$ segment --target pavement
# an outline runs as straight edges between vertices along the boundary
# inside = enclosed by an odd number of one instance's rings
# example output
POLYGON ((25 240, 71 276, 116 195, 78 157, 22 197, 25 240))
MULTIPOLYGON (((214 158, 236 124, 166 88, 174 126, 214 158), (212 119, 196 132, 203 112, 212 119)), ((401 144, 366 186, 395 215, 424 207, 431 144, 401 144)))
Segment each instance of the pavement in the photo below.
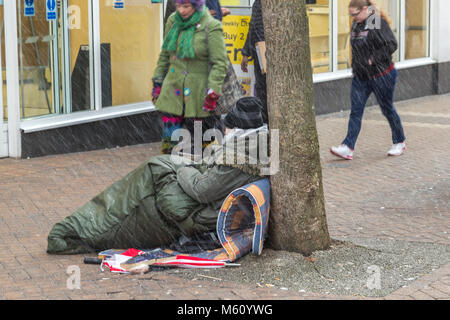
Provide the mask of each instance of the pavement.
POLYGON ((328 226, 333 242, 331 249, 318 252, 307 258, 295 253, 276 251, 266 248, 261 256, 249 255, 240 260, 241 267, 215 270, 175 270, 152 272, 141 275, 124 275, 101 272, 98 266, 82 264, 84 255, 48 255, 46 251, 48 234, 53 225, 69 215, 86 202, 148 158, 159 153, 159 143, 29 159, 0 159, 0 300, 33 299, 68 300, 132 300, 398 300, 450 300, 450 149, 450 95, 426 97, 397 103, 396 107, 402 119, 407 139, 407 152, 402 157, 387 157, 386 153, 391 145, 390 130, 378 107, 367 108, 353 161, 339 160, 330 154, 329 148, 340 143, 346 132, 348 111, 316 117, 319 137, 328 226))

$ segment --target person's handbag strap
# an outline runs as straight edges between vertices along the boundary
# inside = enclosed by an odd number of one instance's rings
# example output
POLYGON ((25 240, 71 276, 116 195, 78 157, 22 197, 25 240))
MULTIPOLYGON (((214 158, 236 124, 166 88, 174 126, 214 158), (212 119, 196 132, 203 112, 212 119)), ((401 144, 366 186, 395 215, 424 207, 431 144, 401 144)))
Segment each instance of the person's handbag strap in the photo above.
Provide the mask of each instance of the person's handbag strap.
POLYGON ((212 65, 210 61, 210 57, 209 40, 209 29, 210 19, 208 19, 205 28, 206 34, 205 38, 207 51, 208 51, 208 74, 211 69, 212 67, 212 65))

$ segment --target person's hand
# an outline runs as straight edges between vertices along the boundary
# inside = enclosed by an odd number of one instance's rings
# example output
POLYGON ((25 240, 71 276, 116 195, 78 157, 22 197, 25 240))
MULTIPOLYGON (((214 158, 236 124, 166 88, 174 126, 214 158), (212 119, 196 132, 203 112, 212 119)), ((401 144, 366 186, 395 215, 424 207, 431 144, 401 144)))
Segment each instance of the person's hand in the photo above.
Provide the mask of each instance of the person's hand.
POLYGON ((161 85, 156 85, 153 87, 152 94, 152 102, 155 103, 156 103, 157 99, 158 99, 161 92, 161 85))
POLYGON ((217 105, 217 101, 219 97, 220 96, 216 94, 214 90, 210 89, 209 89, 207 93, 207 95, 204 101, 203 108, 204 111, 207 112, 211 112, 215 110, 217 105))
POLYGON ((230 14, 231 13, 229 9, 225 8, 221 8, 222 16, 224 17, 230 14))
POLYGON ((370 57, 368 61, 369 65, 373 65, 373 63, 372 59, 371 60, 370 57))
POLYGON ((249 57, 245 56, 244 55, 241 63, 241 70, 246 73, 248 72, 248 65, 249 57))

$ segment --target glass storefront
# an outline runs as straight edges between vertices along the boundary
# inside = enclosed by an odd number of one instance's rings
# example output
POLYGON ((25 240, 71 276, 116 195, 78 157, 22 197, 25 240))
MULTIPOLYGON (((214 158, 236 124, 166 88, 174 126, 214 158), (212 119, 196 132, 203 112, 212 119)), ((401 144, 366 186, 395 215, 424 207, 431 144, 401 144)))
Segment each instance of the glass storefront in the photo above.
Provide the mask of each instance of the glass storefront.
POLYGON ((249 0, 221 0, 220 2, 222 6, 249 6, 251 5, 253 1, 249 0))
POLYGON ((5 31, 4 24, 4 14, 3 10, 0 10, 0 36, 1 42, 0 40, 1 45, 0 49, 1 59, 0 63, 1 63, 2 76, 1 78, 3 83, 2 84, 2 92, 1 90, 3 107, 1 114, 0 121, 7 121, 7 101, 6 78, 6 74, 5 51, 5 38, 4 29, 5 31))
MULTIPOLYGON (((309 21, 310 33, 311 61, 314 74, 327 73, 351 68, 350 32, 352 20, 348 13, 348 5, 351 0, 309 0, 307 4, 307 13, 309 21), (337 26, 337 30, 333 30, 333 25, 337 26), (336 15, 331 8, 336 8, 336 15), (333 24, 333 18, 338 22, 333 24), (332 42, 334 37, 336 41, 332 42)), ((404 39, 401 35, 401 2, 397 0, 379 0, 374 2, 376 7, 384 12, 399 43, 404 40, 405 45, 394 53, 393 60, 397 62, 407 59, 429 57, 429 0, 405 0, 405 22, 404 39)), ((249 0, 221 0, 223 6, 250 6, 253 1, 249 0)))
MULTIPOLYGON (((376 5, 379 10, 382 10, 387 17, 390 24, 392 30, 400 46, 400 19, 399 15, 400 11, 400 1, 396 0, 376 0, 376 5)), ((401 47, 393 54, 393 61, 397 62, 401 60, 400 58, 401 52, 401 47)))
MULTIPOLYGON (((160 51, 163 6, 146 0, 123 0, 124 8, 115 8, 116 0, 68 0, 55 2, 57 8, 55 21, 48 21, 46 14, 46 1, 35 1, 35 13, 31 16, 26 16, 24 8, 26 1, 17 1, 20 103, 20 115, 22 119, 48 115, 69 114, 81 111, 98 110, 113 106, 126 106, 130 104, 150 103, 151 79, 160 51)), ((348 15, 349 0, 311 0, 306 2, 310 29, 311 62, 314 74, 332 75, 338 71, 351 69, 350 31, 352 18, 348 15)), ((430 57, 430 0, 377 0, 376 5, 384 11, 392 22, 391 27, 399 42, 399 49, 394 55, 394 61, 430 57)), ((221 6, 238 7, 249 12, 253 0, 221 0, 221 6)), ((3 116, 7 116, 5 83, 4 46, 2 40, 3 116)))
POLYGON ((91 101, 91 86, 92 62, 90 41, 88 0, 69 0, 61 2, 55 2, 56 15, 54 20, 47 19, 46 1, 34 2, 34 15, 27 14, 23 1, 18 1, 17 9, 18 13, 18 24, 19 76, 21 115, 21 119, 52 114, 62 114, 85 110, 93 110, 93 105, 91 101))

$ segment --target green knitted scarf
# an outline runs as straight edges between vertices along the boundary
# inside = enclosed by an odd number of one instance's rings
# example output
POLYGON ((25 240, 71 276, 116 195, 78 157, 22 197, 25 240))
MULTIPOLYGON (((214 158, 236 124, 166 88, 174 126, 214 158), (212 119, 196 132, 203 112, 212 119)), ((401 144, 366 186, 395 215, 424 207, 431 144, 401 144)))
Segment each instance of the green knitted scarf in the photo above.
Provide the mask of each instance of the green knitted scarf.
POLYGON ((176 12, 175 17, 175 21, 173 26, 168 33, 165 39, 162 47, 163 49, 172 52, 177 52, 177 57, 182 59, 185 58, 194 58, 194 49, 193 44, 194 34, 196 26, 205 13, 204 9, 200 11, 196 9, 195 13, 191 17, 184 21, 178 12, 176 12), (177 48, 177 43, 180 33, 181 31, 181 35, 179 43, 177 48))

